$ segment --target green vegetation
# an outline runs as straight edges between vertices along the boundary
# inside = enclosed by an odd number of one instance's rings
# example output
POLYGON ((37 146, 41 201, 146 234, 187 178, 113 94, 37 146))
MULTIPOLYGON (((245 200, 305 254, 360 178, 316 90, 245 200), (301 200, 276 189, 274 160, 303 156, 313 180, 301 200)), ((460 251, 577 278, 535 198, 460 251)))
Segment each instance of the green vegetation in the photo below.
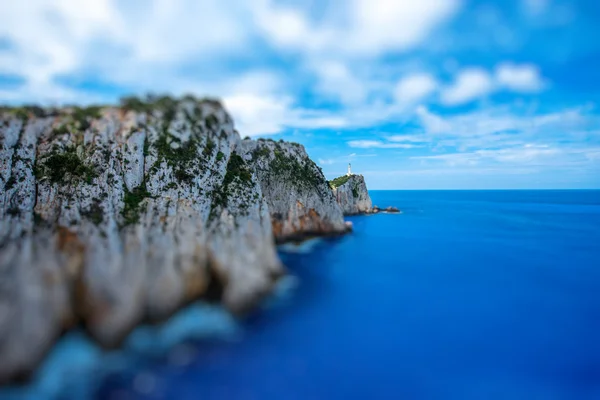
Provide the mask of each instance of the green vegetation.
POLYGON ((212 153, 216 146, 215 142, 212 139, 208 138, 206 146, 203 151, 204 156, 208 156, 212 153))
POLYGON ((215 108, 223 108, 219 100, 208 98, 199 99, 189 94, 180 98, 176 98, 166 95, 161 95, 149 94, 143 97, 133 96, 124 97, 120 99, 120 106, 123 110, 144 113, 151 113, 154 111, 160 111, 168 119, 172 119, 178 107, 182 102, 191 103, 195 103, 194 110, 194 117, 199 118, 203 117, 199 105, 203 104, 207 104, 215 108))
POLYGON ((198 158, 198 140, 192 137, 184 144, 176 137, 167 133, 159 135, 158 140, 153 144, 157 151, 157 158, 156 167, 164 161, 173 168, 176 178, 180 181, 191 182, 194 176, 187 171, 191 168, 192 162, 198 158))
POLYGON ((22 107, 18 108, 16 108, 12 110, 11 110, 13 114, 15 117, 24 121, 27 121, 29 117, 29 111, 22 107))
POLYGON ((151 104, 150 104, 136 96, 127 96, 129 97, 124 97, 120 99, 120 104, 121 108, 127 111, 133 111, 142 113, 143 112, 151 112, 152 108, 151 104))
POLYGON ((194 175, 188 172, 182 168, 179 168, 174 171, 174 175, 176 179, 180 182, 185 182, 189 184, 193 182, 194 175))
POLYGON ((257 146, 253 151, 252 153, 253 157, 255 160, 261 157, 265 157, 270 155, 271 154, 271 150, 268 147, 264 146, 257 146))
POLYGON ((300 162, 296 157, 288 155, 283 150, 274 150, 275 159, 270 163, 271 171, 277 174, 285 176, 288 179, 306 187, 318 187, 319 184, 324 181, 323 175, 315 164, 311 160, 307 158, 300 162))
POLYGON ((218 119, 217 118, 213 113, 206 118, 206 125, 209 129, 214 130, 215 130, 219 123, 218 119))
POLYGON ((41 118, 46 116, 53 112, 49 111, 47 112, 45 109, 37 105, 24 105, 16 107, 5 106, 0 109, 0 112, 7 112, 24 121, 28 120, 30 116, 41 118))
POLYGON ((333 181, 328 181, 329 185, 332 189, 334 189, 343 185, 348 181, 350 177, 346 175, 342 175, 344 176, 341 176, 332 180, 333 181))
POLYGON ((353 196, 354 198, 358 198, 359 196, 359 189, 357 185, 355 185, 352 189, 353 196))
POLYGON ((211 216, 216 206, 227 207, 228 201, 228 197, 233 194, 231 186, 234 182, 251 187, 252 185, 252 174, 242 157, 235 152, 233 152, 227 165, 227 171, 222 184, 220 188, 213 193, 213 208, 211 211, 211 216))
POLYGON ((83 119, 92 118, 98 118, 102 106, 78 107, 74 107, 70 113, 67 110, 50 107, 43 107, 33 104, 32 104, 15 107, 5 106, 0 106, 0 113, 7 112, 25 121, 31 117, 36 118, 42 118, 53 117, 61 115, 71 115, 74 121, 79 121, 83 119))
POLYGON ((224 157, 224 152, 223 154, 220 150, 217 154, 216 160, 219 161, 221 161, 224 157))
MULTIPOLYGON (((290 155, 283 145, 286 142, 280 141, 277 142, 271 139, 264 139, 260 138, 257 145, 252 152, 253 159, 256 160, 262 157, 268 157, 273 153, 274 159, 270 160, 268 164, 271 173, 282 177, 289 181, 297 183, 305 188, 310 187, 318 188, 318 185, 325 181, 322 171, 314 162, 307 157, 299 157, 299 154, 293 151, 290 155), (261 144, 265 142, 273 143, 271 145, 261 144)), ((299 145, 292 143, 292 146, 298 147, 299 145)))
POLYGON ((147 157, 149 154, 150 143, 149 142, 148 137, 146 134, 144 141, 143 149, 143 153, 144 157, 147 157))
POLYGON ((130 225, 139 222, 140 215, 141 209, 141 204, 146 198, 150 197, 150 193, 147 190, 144 182, 143 184, 137 187, 130 191, 125 188, 124 200, 124 207, 122 211, 122 215, 124 222, 124 226, 130 225))
POLYGON ((252 174, 247 168, 245 162, 241 156, 240 156, 234 151, 231 155, 227 167, 227 172, 225 176, 224 182, 224 186, 229 185, 236 177, 240 179, 241 182, 246 183, 251 182, 252 174))
POLYGON ((49 156, 45 158, 38 168, 36 168, 36 176, 39 178, 47 176, 52 183, 64 183, 72 179, 81 179, 88 183, 92 182, 93 178, 97 177, 97 174, 93 167, 84 162, 78 155, 74 146, 70 146, 65 148, 61 153, 54 148, 49 156))
POLYGON ((69 129, 67 125, 65 124, 63 124, 59 126, 54 128, 52 131, 51 135, 51 139, 55 138, 58 136, 66 134, 68 135, 69 133, 69 129))
POLYGON ((24 121, 28 120, 30 116, 31 117, 41 118, 54 115, 55 111, 51 109, 45 109, 37 105, 30 104, 16 107, 4 106, 0 107, 0 113, 5 112, 9 113, 20 119, 24 121))
POLYGON ((71 117, 75 125, 81 130, 87 130, 91 125, 90 120, 97 119, 101 117, 101 112, 102 107, 98 106, 90 106, 86 107, 74 107, 72 112, 71 117))

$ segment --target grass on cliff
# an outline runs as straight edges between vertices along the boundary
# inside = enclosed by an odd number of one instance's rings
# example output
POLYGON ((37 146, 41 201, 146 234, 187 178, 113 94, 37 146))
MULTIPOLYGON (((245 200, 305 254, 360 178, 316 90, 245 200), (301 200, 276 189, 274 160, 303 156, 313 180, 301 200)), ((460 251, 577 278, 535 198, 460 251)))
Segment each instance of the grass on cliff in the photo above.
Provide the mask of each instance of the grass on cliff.
MULTIPOLYGON (((249 188, 253 187, 252 177, 252 173, 245 162, 243 158, 234 151, 231 155, 228 162, 225 176, 222 185, 213 192, 213 201, 211 209, 211 217, 216 216, 217 207, 227 207, 231 197, 235 196, 239 198, 243 197, 243 193, 235 191, 236 184, 249 188)), ((246 203, 243 203, 247 206, 250 200, 251 199, 245 199, 246 203)))
POLYGON ((347 175, 343 175, 343 176, 338 177, 330 181, 328 181, 329 186, 333 189, 337 188, 345 184, 350 178, 351 177, 347 175))
POLYGON ((147 191, 145 183, 137 187, 130 191, 125 188, 124 198, 123 199, 124 203, 124 207, 122 211, 122 215, 125 226, 133 224, 139 222, 141 210, 141 204, 146 198, 150 197, 150 193, 147 191))
MULTIPOLYGON (((276 142, 271 139, 258 139, 259 145, 252 151, 253 159, 268 157, 273 154, 274 158, 269 161, 269 169, 271 174, 285 179, 298 184, 304 188, 313 187, 318 188, 321 183, 325 181, 322 171, 314 162, 307 157, 301 160, 294 154, 289 154, 283 146, 283 141, 276 142), (262 143, 273 143, 274 150, 262 143)), ((293 147, 299 147, 300 145, 290 142, 293 147)))
POLYGON ((47 158, 40 162, 36 169, 36 177, 39 178, 47 177, 52 183, 64 183, 74 180, 83 180, 88 184, 92 183, 93 178, 97 177, 98 175, 94 168, 83 160, 78 154, 74 145, 66 148, 61 152, 57 150, 53 150, 47 158))
POLYGON ((270 163, 272 171, 278 174, 286 174, 293 181, 305 187, 315 187, 325 180, 322 175, 318 174, 314 167, 316 166, 309 158, 305 159, 304 162, 300 162, 296 157, 288 155, 282 151, 276 149, 274 153, 275 159, 270 163))
MULTIPOLYGON (((164 161, 173 168, 175 177, 181 182, 191 183, 194 176, 189 171, 193 162, 198 159, 198 151, 199 141, 195 138, 190 138, 187 142, 183 143, 176 137, 167 133, 160 135, 158 139, 153 145, 157 152, 157 160, 155 164, 156 168, 164 161)), ((146 147, 145 152, 147 151, 146 147)))

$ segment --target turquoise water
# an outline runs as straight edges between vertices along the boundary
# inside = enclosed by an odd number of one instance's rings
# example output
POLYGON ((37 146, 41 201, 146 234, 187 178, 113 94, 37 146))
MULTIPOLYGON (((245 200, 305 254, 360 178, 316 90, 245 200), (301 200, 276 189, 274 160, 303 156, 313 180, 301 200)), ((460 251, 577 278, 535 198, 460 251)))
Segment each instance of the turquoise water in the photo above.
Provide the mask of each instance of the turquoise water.
POLYGON ((600 191, 372 191, 371 196, 377 206, 397 205, 404 213, 352 217, 354 233, 343 238, 309 242, 301 247, 285 246, 280 253, 297 284, 238 324, 234 335, 212 335, 210 339, 188 341, 184 353, 193 356, 184 362, 173 362, 173 357, 157 356, 129 368, 110 373, 96 389, 97 398, 284 399, 600 399, 600 191))

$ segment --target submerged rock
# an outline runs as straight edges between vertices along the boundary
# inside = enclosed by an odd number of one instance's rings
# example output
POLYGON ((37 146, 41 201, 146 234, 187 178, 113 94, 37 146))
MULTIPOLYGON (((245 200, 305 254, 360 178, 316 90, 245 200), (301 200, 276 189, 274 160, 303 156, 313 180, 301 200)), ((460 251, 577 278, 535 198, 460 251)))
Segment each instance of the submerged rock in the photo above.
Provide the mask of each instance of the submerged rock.
POLYGON ((281 241, 301 235, 317 235, 347 232, 342 213, 319 168, 309 159, 302 145, 240 139, 230 117, 218 101, 187 98, 177 101, 164 96, 147 102, 127 98, 122 107, 64 109, 51 112, 39 109, 0 110, 0 361, 0 381, 12 380, 33 370, 61 333, 79 323, 103 346, 116 346, 139 322, 163 320, 187 303, 204 295, 221 301, 233 312, 245 311, 270 290, 284 270, 276 252, 274 238, 281 241))
POLYGON ((383 209, 377 206, 374 206, 371 212, 374 213, 378 213, 382 212, 389 213, 400 213, 400 211, 397 207, 389 206, 383 209))

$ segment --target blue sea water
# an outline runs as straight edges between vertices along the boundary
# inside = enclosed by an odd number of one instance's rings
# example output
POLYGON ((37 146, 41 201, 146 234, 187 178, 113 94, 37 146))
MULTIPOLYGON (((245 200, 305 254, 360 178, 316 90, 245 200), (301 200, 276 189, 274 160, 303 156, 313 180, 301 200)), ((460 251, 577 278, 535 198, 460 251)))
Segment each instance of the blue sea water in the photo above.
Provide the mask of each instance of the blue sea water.
POLYGON ((175 363, 160 357, 131 369, 108 374, 96 391, 97 398, 279 399, 600 399, 600 191, 371 191, 375 205, 400 207, 403 213, 351 217, 355 233, 342 238, 314 241, 299 247, 285 246, 280 253, 292 276, 296 277, 297 285, 242 321, 233 337, 188 341, 186 353, 194 356, 185 362, 175 363))

